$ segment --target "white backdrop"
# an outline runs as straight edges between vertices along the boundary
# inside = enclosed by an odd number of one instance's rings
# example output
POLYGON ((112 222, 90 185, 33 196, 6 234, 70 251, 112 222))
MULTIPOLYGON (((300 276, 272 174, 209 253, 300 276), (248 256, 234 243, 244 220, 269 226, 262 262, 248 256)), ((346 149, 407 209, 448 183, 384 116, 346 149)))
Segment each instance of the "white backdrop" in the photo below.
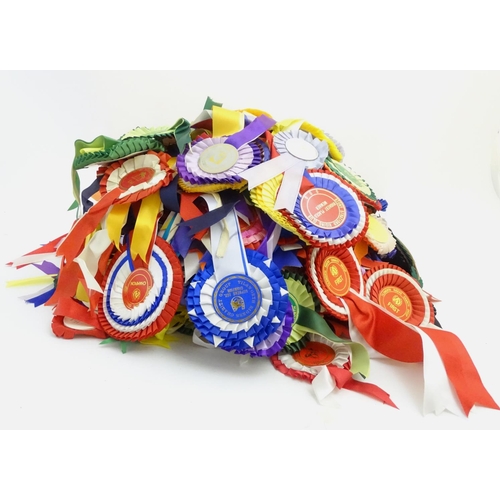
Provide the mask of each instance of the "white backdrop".
MULTIPOLYGON (((251 107, 267 110, 277 119, 300 117, 326 130, 344 145, 346 162, 366 178, 379 197, 389 200, 386 218, 394 233, 411 249, 424 280, 424 289, 440 299, 437 316, 445 328, 454 332, 463 340, 492 396, 500 403, 500 379, 497 369, 500 352, 500 328, 497 316, 500 305, 500 269, 496 261, 500 240, 500 201, 493 188, 490 171, 494 134, 500 127, 500 72, 152 72, 0 72, 0 135, 3 147, 0 189, 0 263, 5 263, 68 231, 75 214, 66 210, 72 201, 70 174, 74 139, 91 140, 100 133, 115 138, 137 126, 172 125, 178 117, 196 118, 208 95, 232 109, 251 107)), ((266 359, 254 359, 241 367, 238 356, 194 346, 186 339, 173 345, 171 350, 138 345, 123 356, 117 346, 100 346, 97 339, 83 338, 68 341, 56 338, 50 330, 51 310, 33 307, 16 298, 32 289, 5 289, 5 281, 35 274, 31 269, 15 271, 2 265, 0 269, 0 428, 138 428, 303 429, 316 428, 397 429, 500 428, 500 412, 476 407, 467 418, 447 414, 422 416, 422 367, 387 361, 373 361, 370 380, 389 392, 399 411, 356 393, 341 390, 326 407, 317 404, 310 385, 279 374, 266 359)))

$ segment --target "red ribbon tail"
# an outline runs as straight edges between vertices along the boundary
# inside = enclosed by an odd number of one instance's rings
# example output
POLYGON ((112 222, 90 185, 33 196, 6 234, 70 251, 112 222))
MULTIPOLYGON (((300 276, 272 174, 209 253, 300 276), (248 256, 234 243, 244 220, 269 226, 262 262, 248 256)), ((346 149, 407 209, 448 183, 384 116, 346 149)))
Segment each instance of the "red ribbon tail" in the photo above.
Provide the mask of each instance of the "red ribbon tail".
POLYGON ((56 255, 65 257, 68 263, 72 262, 77 256, 81 249, 85 239, 91 232, 95 230, 97 226, 103 218, 109 208, 116 200, 123 191, 118 187, 104 196, 78 220, 57 250, 56 255))
POLYGON ((391 399, 390 395, 374 384, 353 380, 351 372, 345 369, 333 366, 329 366, 328 369, 333 378, 334 378, 339 389, 343 388, 347 390, 355 391, 374 398, 388 405, 397 409, 398 408, 391 399))
POLYGON ((460 339, 454 334, 450 332, 436 328, 421 327, 424 332, 430 337, 437 349, 443 362, 447 374, 450 381, 453 385, 462 406, 467 416, 474 405, 477 404, 488 408, 500 410, 500 408, 486 389, 483 384, 476 368, 469 354, 460 339))

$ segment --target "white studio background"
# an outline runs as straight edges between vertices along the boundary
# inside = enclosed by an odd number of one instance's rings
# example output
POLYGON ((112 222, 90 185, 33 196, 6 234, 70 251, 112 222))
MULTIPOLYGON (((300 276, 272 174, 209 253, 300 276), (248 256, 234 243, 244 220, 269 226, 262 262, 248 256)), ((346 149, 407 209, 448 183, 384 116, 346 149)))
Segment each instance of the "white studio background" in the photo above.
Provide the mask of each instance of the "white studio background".
POLYGON ((124 356, 116 345, 101 346, 94 338, 58 339, 50 332, 51 309, 31 307, 17 297, 32 290, 5 287, 5 281, 35 275, 36 269, 11 270, 3 264, 68 231, 75 213, 66 211, 72 201, 70 173, 74 139, 90 140, 101 134, 116 138, 136 126, 172 125, 179 117, 195 119, 208 96, 232 109, 251 107, 267 110, 275 119, 303 118, 332 134, 344 146, 346 163, 362 174, 379 196, 389 201, 386 218, 391 228, 413 253, 424 281, 424 289, 439 299, 438 317, 445 328, 459 335, 470 353, 489 392, 500 403, 500 378, 496 372, 500 355, 500 324, 497 317, 500 306, 500 270, 496 260, 500 241, 500 200, 494 192, 490 171, 493 140, 500 127, 500 72, 202 72, 0 72, 0 135, 2 143, 0 194, 0 341, 0 428, 43 429, 337 429, 500 429, 500 412, 476 407, 468 418, 447 414, 422 416, 422 366, 373 361, 369 380, 390 393, 399 411, 356 393, 340 391, 327 407, 317 404, 310 385, 279 374, 266 359, 254 359, 241 366, 238 355, 195 347, 187 338, 166 349, 135 345, 124 356))

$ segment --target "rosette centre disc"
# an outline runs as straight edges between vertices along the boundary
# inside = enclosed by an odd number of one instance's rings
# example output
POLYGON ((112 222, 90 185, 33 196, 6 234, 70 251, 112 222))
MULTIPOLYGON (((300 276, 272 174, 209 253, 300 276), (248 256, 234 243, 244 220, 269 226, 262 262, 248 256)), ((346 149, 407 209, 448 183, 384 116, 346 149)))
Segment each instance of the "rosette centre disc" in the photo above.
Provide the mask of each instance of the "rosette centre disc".
POLYGON ((322 264, 322 276, 326 286, 330 292, 339 297, 345 296, 348 292, 350 287, 350 277, 348 269, 342 261, 338 257, 332 256, 327 256, 322 264))
POLYGON ((238 151, 233 145, 222 143, 220 144, 215 144, 202 151, 198 161, 198 165, 201 170, 207 173, 213 174, 225 172, 233 167, 237 163, 239 156, 238 151))
POLYGON ((312 188, 305 192, 301 199, 300 208, 305 218, 312 224, 319 228, 329 230, 334 230, 342 226, 347 218, 347 212, 345 204, 340 197, 324 188, 312 188))
POLYGON ((320 342, 309 341, 301 350, 293 354, 292 356, 294 360, 306 366, 321 366, 330 364, 335 358, 336 354, 334 349, 328 345, 320 342))
POLYGON ((404 291, 397 287, 391 286, 386 286, 381 289, 378 299, 380 305, 404 321, 408 320, 412 314, 412 307, 411 302, 408 296, 404 291))
POLYGON ((249 320, 256 315, 260 308, 262 303, 262 293, 257 283, 251 278, 242 274, 234 274, 226 277, 219 282, 215 288, 212 299, 212 304, 217 314, 226 321, 232 323, 241 323, 249 320))
POLYGON ((127 309, 132 309, 144 301, 153 285, 153 279, 150 272, 146 269, 135 269, 130 275, 129 275, 124 284, 122 294, 123 302, 127 309))
POLYGON ((289 153, 297 158, 307 161, 312 161, 317 159, 319 155, 318 151, 314 145, 310 143, 303 139, 294 137, 287 140, 285 144, 286 149, 289 153))
POLYGON ((153 178, 155 174, 155 170, 150 167, 144 167, 132 171, 127 174, 121 179, 119 183, 119 187, 124 191, 126 191, 130 188, 145 182, 149 182, 153 178))

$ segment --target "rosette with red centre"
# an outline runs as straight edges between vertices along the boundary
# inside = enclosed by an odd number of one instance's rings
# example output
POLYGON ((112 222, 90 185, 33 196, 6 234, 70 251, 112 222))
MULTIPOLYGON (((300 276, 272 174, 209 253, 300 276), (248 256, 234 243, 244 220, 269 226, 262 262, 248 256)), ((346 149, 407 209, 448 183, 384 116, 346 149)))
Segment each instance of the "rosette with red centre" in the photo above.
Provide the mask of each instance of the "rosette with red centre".
POLYGON ((367 297, 403 321, 415 325, 427 325, 434 322, 434 313, 432 305, 428 297, 416 281, 410 275, 400 268, 389 264, 381 264, 370 269, 364 276, 365 282, 365 296, 367 297))
POLYGON ((352 246, 365 235, 368 225, 368 216, 365 208, 355 192, 346 184, 329 172, 321 170, 308 171, 307 177, 308 183, 303 184, 292 213, 282 212, 297 229, 304 240, 314 246, 352 246))
POLYGON ((288 376, 305 380, 311 383, 318 374, 323 366, 333 366, 339 368, 344 368, 349 362, 351 354, 349 347, 346 344, 333 342, 317 334, 311 334, 308 340, 303 348, 293 354, 282 351, 278 354, 271 357, 271 361, 274 367, 279 371, 288 376))
POLYGON ((115 203, 127 203, 140 200, 157 191, 162 187, 168 185, 174 176, 176 172, 168 166, 168 162, 171 158, 168 154, 149 151, 145 154, 141 154, 124 160, 120 160, 112 163, 104 170, 104 174, 100 182, 100 191, 103 196, 119 187, 122 191, 115 203))
POLYGON ((350 248, 340 248, 326 247, 324 248, 313 248, 309 250, 306 269, 309 281, 317 294, 320 301, 328 313, 345 322, 348 318, 348 312, 345 307, 342 298, 352 289, 359 293, 363 293, 363 279, 362 272, 353 250, 350 248))
POLYGON ((154 244, 148 266, 134 268, 129 249, 123 250, 117 254, 109 266, 109 270, 104 279, 104 292, 98 306, 99 310, 98 314, 100 325, 109 336, 118 340, 135 341, 154 336, 170 323, 180 303, 183 286, 183 274, 180 262, 169 244, 161 238, 157 237, 154 244))

